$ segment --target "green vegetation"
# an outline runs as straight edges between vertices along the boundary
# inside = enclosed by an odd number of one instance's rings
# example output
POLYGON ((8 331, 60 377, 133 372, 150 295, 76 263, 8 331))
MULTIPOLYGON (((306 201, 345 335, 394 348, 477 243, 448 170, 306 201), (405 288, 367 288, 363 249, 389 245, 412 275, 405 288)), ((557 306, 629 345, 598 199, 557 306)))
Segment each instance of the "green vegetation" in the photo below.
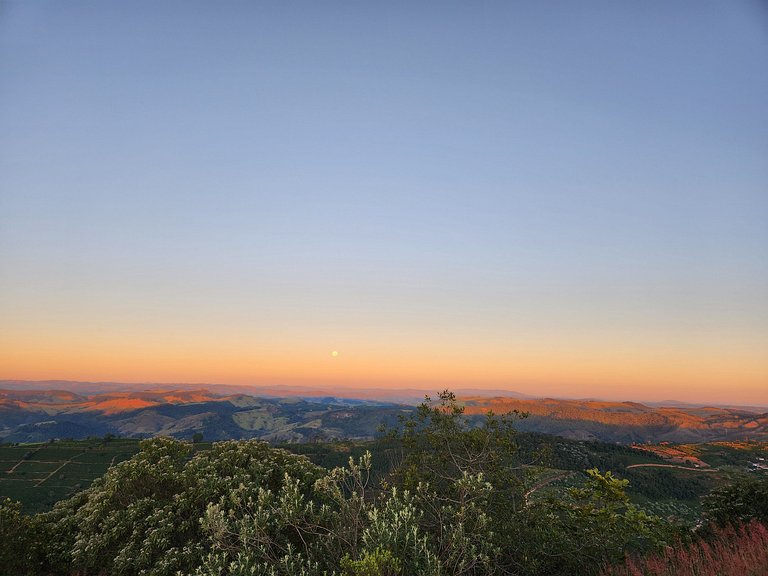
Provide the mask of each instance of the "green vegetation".
POLYGON ((21 502, 25 513, 48 511, 58 501, 71 496, 90 485, 94 480, 104 475, 109 467, 132 457, 139 449, 138 441, 129 439, 114 439, 109 436, 82 441, 57 441, 40 444, 16 445, 0 444, 0 496, 10 498, 21 502))
POLYGON ((715 443, 701 444, 692 446, 691 449, 699 457, 712 466, 722 467, 725 466, 730 466, 742 468, 747 466, 757 458, 768 458, 765 442, 713 442, 715 443))
MULTIPOLYGON (((293 452, 256 440, 192 443, 162 437, 136 442, 104 437, 90 441, 0 447, 4 462, 3 489, 15 482, 27 486, 26 498, 50 481, 80 465, 95 478, 79 477, 80 488, 68 483, 68 493, 51 509, 32 515, 24 514, 19 503, 4 499, 0 505, 0 574, 82 576, 106 574, 162 576, 292 576, 553 575, 597 575, 608 566, 621 566, 627 554, 640 558, 692 540, 690 529, 661 519, 685 514, 652 514, 644 503, 674 496, 673 502, 694 501, 704 488, 693 472, 662 468, 631 468, 638 463, 661 465, 661 458, 622 447, 515 433, 516 415, 467 418, 454 396, 448 392, 404 415, 386 437, 374 443, 340 442, 291 446, 293 452), (640 490, 632 494, 625 475, 634 475, 640 490), (15 477, 24 466, 30 482, 15 477)), ((755 476, 717 489, 705 501, 706 518, 719 523, 766 519, 766 481, 755 476)), ((45 509, 48 502, 35 497, 25 505, 31 511, 45 509)))
POLYGON ((753 520, 747 524, 722 528, 716 528, 704 538, 698 537, 690 543, 679 543, 674 547, 667 548, 663 554, 655 554, 642 558, 627 558, 624 563, 606 568, 601 576, 764 576, 768 571, 768 529, 765 525, 753 520))
POLYGON ((704 498, 703 504, 707 520, 720 526, 737 523, 743 523, 754 519, 768 525, 768 476, 761 477, 743 477, 733 483, 717 488, 704 498))
POLYGON ((0 500, 0 570, 4 574, 22 574, 29 573, 31 568, 25 551, 35 544, 31 520, 21 512, 21 504, 7 498, 0 500))

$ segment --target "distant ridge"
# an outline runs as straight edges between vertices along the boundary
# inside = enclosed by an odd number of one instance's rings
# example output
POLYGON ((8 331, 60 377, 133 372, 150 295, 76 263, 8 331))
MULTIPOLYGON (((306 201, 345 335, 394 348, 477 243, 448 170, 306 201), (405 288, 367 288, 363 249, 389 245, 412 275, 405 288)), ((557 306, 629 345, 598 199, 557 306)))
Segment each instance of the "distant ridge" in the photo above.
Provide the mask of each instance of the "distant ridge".
POLYGON ((637 402, 617 402, 590 400, 529 399, 464 397, 466 414, 482 414, 490 410, 498 414, 513 411, 524 412, 530 415, 517 426, 523 430, 551 433, 582 440, 611 438, 623 443, 657 441, 684 442, 700 442, 718 439, 737 439, 768 440, 768 410, 755 411, 738 408, 707 406, 653 406, 637 402))
MULTIPOLYGON (((201 390, 224 394, 247 394, 274 398, 295 397, 308 398, 319 398, 360 399, 417 404, 424 400, 425 395, 435 397, 439 389, 417 388, 399 388, 393 389, 358 387, 336 387, 328 385, 307 386, 283 384, 267 385, 241 385, 206 383, 139 383, 103 382, 56 380, 21 380, 7 379, 0 381, 0 388, 22 390, 51 390, 58 389, 83 394, 99 394, 107 392, 183 390, 201 390)), ((752 412, 760 414, 768 412, 768 406, 732 404, 728 403, 686 402, 671 399, 660 401, 632 401, 648 407, 660 408, 664 407, 695 408, 722 408, 752 412)), ((532 395, 504 389, 450 388, 458 397, 488 398, 545 399, 544 395, 532 395)), ((607 402, 599 398, 558 397, 559 400, 577 402, 607 402)), ((630 402, 626 400, 608 402, 630 402)))
MULTIPOLYGON (((361 399, 418 404, 424 400, 425 395, 435 396, 438 391, 430 389, 410 388, 385 389, 379 388, 283 385, 240 385, 201 383, 132 383, 50 380, 36 381, 14 380, 0 380, 0 388, 24 390, 49 390, 61 388, 80 394, 100 394, 108 392, 182 390, 204 390, 224 394, 250 394, 265 397, 280 398, 284 397, 321 398, 331 397, 349 399, 361 399)), ((487 397, 504 396, 512 398, 534 398, 536 397, 508 390, 492 389, 463 389, 452 390, 458 395, 469 395, 487 397)))
MULTIPOLYGON (((185 439, 197 431, 212 439, 255 437, 276 441, 302 441, 338 438, 373 438, 383 420, 392 421, 424 399, 425 392, 417 389, 384 390, 286 386, 243 386, 200 384, 143 384, 1 380, 0 385, 0 439, 16 442, 40 441, 59 435, 96 435, 108 432, 124 435, 171 435, 185 439)), ((479 416, 491 411, 500 414, 515 411, 528 413, 529 417, 516 423, 520 430, 555 434, 578 440, 599 440, 625 443, 666 441, 675 442, 703 442, 717 440, 768 440, 768 410, 692 405, 673 401, 661 406, 640 403, 527 397, 513 392, 460 389, 456 392, 468 415, 479 416)))

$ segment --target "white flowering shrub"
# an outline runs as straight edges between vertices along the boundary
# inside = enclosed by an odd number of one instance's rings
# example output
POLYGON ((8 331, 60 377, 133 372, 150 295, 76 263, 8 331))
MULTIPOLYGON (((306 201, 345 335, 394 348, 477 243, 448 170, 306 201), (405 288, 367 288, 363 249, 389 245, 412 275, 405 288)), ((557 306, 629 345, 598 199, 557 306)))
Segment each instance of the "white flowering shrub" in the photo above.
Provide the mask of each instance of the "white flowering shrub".
POLYGON ((585 485, 557 498, 540 498, 524 504, 524 468, 516 460, 512 420, 489 414, 481 424, 466 418, 452 393, 444 392, 436 403, 424 402, 393 436, 403 450, 401 465, 382 482, 371 482, 372 459, 370 453, 328 472, 305 458, 257 441, 227 441, 193 454, 192 445, 163 437, 143 441, 136 456, 115 466, 89 488, 55 506, 51 512, 27 519, 13 502, 0 503, 0 570, 19 576, 456 576, 597 574, 605 562, 621 559, 625 550, 650 551, 664 542, 659 519, 648 515, 629 502, 625 492, 626 481, 592 470, 585 485))
POLYGON ((306 459, 257 441, 222 442, 214 444, 211 450, 191 455, 191 445, 167 438, 156 438, 142 442, 140 452, 131 459, 115 466, 78 497, 78 506, 63 504, 53 513, 63 535, 74 532, 71 539, 70 565, 83 574, 135 574, 162 576, 191 571, 200 565, 211 550, 211 541, 201 522, 210 506, 228 498, 247 499, 268 498, 271 493, 282 494, 284 484, 291 491, 309 493, 313 484, 325 471, 306 459))

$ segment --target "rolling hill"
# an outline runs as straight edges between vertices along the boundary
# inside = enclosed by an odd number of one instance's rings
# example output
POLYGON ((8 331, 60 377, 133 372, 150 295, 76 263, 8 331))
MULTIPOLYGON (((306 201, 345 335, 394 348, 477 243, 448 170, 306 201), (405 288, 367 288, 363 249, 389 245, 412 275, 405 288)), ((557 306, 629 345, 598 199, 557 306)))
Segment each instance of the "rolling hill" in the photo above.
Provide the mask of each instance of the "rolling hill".
MULTIPOLYGON (((109 384, 102 388, 90 383, 47 382, 56 386, 46 390, 37 382, 25 387, 21 381, 0 381, 0 439, 9 442, 37 442, 55 438, 84 438, 109 434, 128 437, 145 437, 159 435, 187 438, 199 433, 207 440, 257 438, 277 442, 302 442, 338 439, 370 439, 376 436, 381 424, 395 425, 398 416, 410 410, 420 399, 416 391, 387 392, 374 399, 368 390, 356 399, 344 391, 341 398, 328 390, 292 390, 298 394, 277 396, 242 387, 221 387, 150 385, 145 386, 109 384), (394 402, 391 398, 410 396, 410 400, 394 402)), ((535 399, 516 395, 475 395, 459 395, 469 416, 480 416, 490 410, 498 414, 515 411, 528 413, 528 417, 517 421, 519 430, 554 434, 577 440, 596 440, 625 443, 670 442, 701 442, 723 440, 768 440, 768 414, 746 408, 697 406, 677 403, 667 406, 655 406, 634 402, 611 402, 596 400, 535 399)))
POLYGON ((300 398, 261 398, 240 394, 225 394, 201 390, 161 390, 112 392, 84 395, 60 390, 32 391, 0 389, 0 438, 8 442, 37 442, 55 438, 84 438, 109 434, 131 437, 163 435, 186 439, 199 432, 208 440, 255 438, 278 442, 301 442, 342 438, 351 439, 372 439, 382 422, 394 423, 404 407, 392 404, 321 397, 311 402, 300 398))
POLYGON ((527 413, 528 417, 520 421, 518 426, 521 430, 551 433, 579 440, 600 440, 626 443, 639 442, 700 442, 729 439, 768 440, 768 413, 759 413, 746 409, 715 407, 681 406, 668 406, 654 407, 635 402, 611 402, 592 400, 518 399, 502 397, 490 398, 464 397, 466 414, 483 414, 491 410, 496 413, 506 413, 514 410, 527 413))

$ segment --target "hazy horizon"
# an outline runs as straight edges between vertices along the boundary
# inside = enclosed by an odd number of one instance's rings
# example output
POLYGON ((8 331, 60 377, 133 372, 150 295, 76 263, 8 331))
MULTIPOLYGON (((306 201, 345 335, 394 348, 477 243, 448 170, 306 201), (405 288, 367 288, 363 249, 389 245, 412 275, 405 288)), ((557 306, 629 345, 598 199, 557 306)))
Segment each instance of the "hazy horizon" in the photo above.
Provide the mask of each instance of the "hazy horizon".
POLYGON ((281 3, 10 1, 0 4, 0 375, 6 379, 160 382, 395 388, 500 388, 531 395, 768 405, 768 49, 768 9, 759 2, 540 3, 343 4, 281 3))
POLYGON ((111 386, 111 392, 132 391, 173 391, 206 389, 210 392, 231 393, 233 389, 241 389, 245 392, 268 396, 276 396, 279 390, 287 396, 334 396, 385 401, 410 396, 416 401, 422 400, 426 394, 435 399, 440 392, 447 389, 464 399, 475 396, 489 398, 496 396, 536 400, 550 399, 573 401, 601 401, 619 403, 629 402, 659 405, 664 404, 673 405, 677 403, 698 406, 725 406, 759 408, 768 408, 768 404, 741 402, 733 402, 727 399, 720 400, 714 399, 710 400, 696 399, 682 400, 670 397, 604 396, 585 396, 551 395, 535 390, 525 392, 517 389, 457 387, 449 388, 409 386, 385 388, 367 387, 363 385, 336 386, 331 384, 304 384, 278 383, 232 384, 209 382, 153 382, 149 381, 135 382, 50 380, 19 380, 0 378, 0 389, 9 383, 31 385, 28 390, 65 390, 74 391, 82 387, 89 391, 88 386, 101 387, 84 393, 108 393, 111 386), (81 386, 67 386, 74 384, 81 386))

